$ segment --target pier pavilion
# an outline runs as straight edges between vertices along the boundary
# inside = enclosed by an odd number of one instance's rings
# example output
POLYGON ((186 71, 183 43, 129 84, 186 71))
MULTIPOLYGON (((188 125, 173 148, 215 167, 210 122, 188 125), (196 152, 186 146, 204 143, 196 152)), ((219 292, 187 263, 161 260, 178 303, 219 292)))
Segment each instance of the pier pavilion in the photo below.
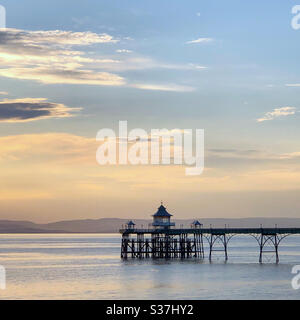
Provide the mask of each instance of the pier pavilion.
POLYGON ((175 223, 171 221, 172 214, 167 211, 162 202, 156 213, 152 215, 153 219, 150 229, 133 229, 132 227, 134 224, 131 220, 125 228, 120 230, 122 234, 121 257, 125 259, 129 257, 134 258, 186 258, 193 257, 204 258, 203 239, 202 233, 200 232, 202 224, 198 221, 194 221, 193 229, 191 229, 189 233, 179 231, 184 229, 175 229, 175 223))

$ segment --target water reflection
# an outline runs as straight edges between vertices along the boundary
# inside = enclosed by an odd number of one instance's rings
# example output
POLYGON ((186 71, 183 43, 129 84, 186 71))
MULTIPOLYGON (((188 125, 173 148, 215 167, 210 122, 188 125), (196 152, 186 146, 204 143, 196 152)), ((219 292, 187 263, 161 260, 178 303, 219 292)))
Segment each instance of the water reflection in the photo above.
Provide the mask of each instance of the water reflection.
POLYGON ((300 293, 291 288, 291 269, 293 264, 300 264, 300 238, 293 237, 286 239, 280 250, 281 263, 277 265, 272 262, 268 264, 258 265, 258 249, 256 241, 250 238, 233 238, 229 246, 229 260, 225 264, 223 254, 215 255, 212 264, 206 259, 173 260, 129 259, 125 261, 120 259, 120 236, 112 234, 66 235, 11 235, 1 235, 0 250, 0 263, 6 267, 7 273, 7 289, 0 292, 0 298, 5 299, 136 299, 272 299, 299 299, 300 293))

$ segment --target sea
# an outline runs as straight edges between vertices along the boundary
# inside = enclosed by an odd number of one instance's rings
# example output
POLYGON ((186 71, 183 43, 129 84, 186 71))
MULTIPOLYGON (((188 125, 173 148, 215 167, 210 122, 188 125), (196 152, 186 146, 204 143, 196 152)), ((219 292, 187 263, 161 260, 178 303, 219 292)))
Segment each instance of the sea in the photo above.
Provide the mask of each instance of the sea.
POLYGON ((0 288, 0 299, 77 299, 106 299, 110 300, 127 299, 192 299, 242 299, 260 300, 271 299, 300 299, 300 290, 292 286, 292 280, 297 275, 292 273, 292 269, 300 263, 300 237, 292 236, 285 238, 280 245, 280 263, 276 264, 273 252, 265 255, 263 263, 259 264, 259 247, 255 239, 250 236, 236 236, 230 240, 228 249, 229 259, 225 261, 223 252, 214 252, 212 262, 208 258, 208 247, 205 241, 205 259, 198 259, 192 258, 183 260, 177 259, 170 260, 134 259, 120 260, 120 234, 1 234, 0 239, 0 264, 6 275, 6 288, 0 288))

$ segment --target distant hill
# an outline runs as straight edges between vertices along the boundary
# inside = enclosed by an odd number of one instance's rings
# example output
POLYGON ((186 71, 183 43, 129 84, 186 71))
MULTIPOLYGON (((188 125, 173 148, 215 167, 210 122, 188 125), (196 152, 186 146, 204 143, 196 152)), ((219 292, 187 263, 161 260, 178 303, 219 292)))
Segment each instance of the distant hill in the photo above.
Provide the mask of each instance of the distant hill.
MULTIPOLYGON (((0 220, 0 233, 114 233, 118 232, 121 227, 125 225, 128 219, 108 218, 104 218, 100 219, 91 219, 73 220, 61 221, 45 224, 39 224, 28 221, 22 221, 0 220)), ((227 227, 260 227, 261 223, 265 227, 274 227, 276 223, 280 227, 300 227, 300 218, 252 218, 232 219, 210 218, 197 218, 203 223, 204 227, 224 227, 226 223, 227 227)), ((177 227, 183 226, 187 228, 194 219, 190 219, 178 220, 174 219, 177 227)), ((136 219, 134 221, 139 228, 147 228, 151 220, 136 219)))
MULTIPOLYGON (((4 220, 0 220, 0 233, 48 233, 49 231, 49 230, 43 227, 43 225, 36 224, 28 221, 16 221, 4 220)), ((51 232, 57 233, 61 232, 60 230, 56 230, 52 229, 51 232)))

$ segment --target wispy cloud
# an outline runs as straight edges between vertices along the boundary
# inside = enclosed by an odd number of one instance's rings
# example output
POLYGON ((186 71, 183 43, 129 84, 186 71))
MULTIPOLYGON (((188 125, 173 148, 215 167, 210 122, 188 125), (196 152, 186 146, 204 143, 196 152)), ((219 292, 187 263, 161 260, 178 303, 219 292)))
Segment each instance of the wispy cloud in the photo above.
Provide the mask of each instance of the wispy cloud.
POLYGON ((289 153, 286 153, 281 155, 280 158, 283 159, 299 159, 300 157, 300 152, 293 152, 289 153))
POLYGON ((211 38, 198 38, 194 40, 187 41, 186 44, 191 44, 204 43, 211 42, 214 40, 211 38))
POLYGON ((125 79, 124 72, 135 70, 145 71, 149 69, 165 69, 186 71, 191 70, 200 71, 206 67, 201 65, 189 63, 183 64, 179 64, 161 61, 145 56, 134 53, 130 54, 124 54, 132 52, 126 48, 114 49, 115 54, 100 55, 98 50, 93 51, 93 45, 114 44, 120 41, 109 34, 98 34, 90 32, 75 32, 58 30, 40 31, 31 31, 15 29, 0 30, 0 76, 9 78, 34 81, 46 84, 67 84, 121 86, 129 86, 147 90, 176 91, 181 92, 192 91, 193 88, 182 86, 178 84, 174 85, 134 85, 134 78, 130 81, 125 79))
POLYGON ((21 79, 38 81, 47 84, 70 84, 107 85, 114 86, 121 85, 125 84, 125 80, 120 76, 111 73, 105 72, 95 72, 91 70, 77 69, 69 69, 59 68, 53 69, 45 67, 38 67, 31 70, 27 68, 0 69, 0 75, 7 77, 21 79))
POLYGON ((83 161, 84 163, 95 164, 95 160, 94 155, 98 145, 94 138, 88 138, 66 133, 44 133, 40 134, 25 134, 0 137, 0 161, 9 160, 7 161, 16 160, 14 161, 29 159, 36 161, 45 161, 50 162, 54 161, 57 165, 58 162, 69 163, 77 163, 83 161))
POLYGON ((300 87, 300 83, 297 83, 293 84, 287 84, 284 86, 291 87, 300 87))
POLYGON ((257 122, 261 122, 273 120, 279 117, 289 116, 290 115, 294 115, 296 112, 296 108, 287 106, 288 107, 277 108, 272 111, 273 112, 268 112, 261 118, 257 119, 257 122))
POLYGON ((194 64, 191 63, 188 65, 192 68, 190 69, 203 70, 208 68, 205 66, 194 64))
POLYGON ((10 46, 18 45, 22 42, 26 48, 34 49, 35 44, 39 44, 40 49, 44 43, 47 47, 49 44, 60 45, 64 47, 67 45, 90 45, 96 43, 115 43, 119 41, 119 40, 113 38, 112 36, 105 33, 101 34, 97 34, 92 32, 77 32, 58 30, 36 31, 31 31, 9 28, 11 29, 1 29, 0 35, 1 45, 10 46))
POLYGON ((79 108, 72 108, 68 107, 63 104, 55 103, 48 102, 45 98, 25 98, 23 99, 16 99, 12 100, 6 99, 0 103, 0 122, 25 122, 44 119, 53 118, 62 118, 69 117, 73 116, 72 112, 80 110, 79 108))
POLYGON ((248 159, 246 160, 255 159, 272 159, 275 157, 274 156, 260 150, 252 149, 245 150, 235 149, 231 149, 227 148, 229 149, 208 149, 207 152, 209 156, 217 158, 239 159, 248 159))
MULTIPOLYGON (((191 70, 202 70, 208 68, 202 65, 191 63, 181 63, 179 64, 161 61, 159 61, 153 58, 148 56, 144 56, 136 54, 132 54, 130 55, 123 55, 122 57, 118 56, 118 60, 114 59, 108 60, 110 59, 104 59, 106 63, 102 63, 101 66, 102 69, 110 72, 123 72, 135 70, 139 71, 151 69, 164 69, 188 71, 191 70)), ((97 62, 97 64, 92 64, 96 66, 101 62, 97 62)))
POLYGON ((117 49, 116 52, 119 53, 132 53, 132 50, 124 49, 117 49))
POLYGON ((90 32, 76 32, 56 30, 54 31, 31 31, 11 29, 0 30, 0 72, 0 76, 18 79, 24 79, 47 83, 85 84, 102 85, 120 85, 126 82, 121 76, 111 73, 99 71, 91 64, 96 64, 98 68, 107 63, 113 63, 113 59, 99 59, 88 56, 85 52, 78 48, 89 46, 94 44, 115 43, 119 41, 107 34, 98 34, 90 32))
POLYGON ((173 84, 134 84, 130 86, 132 87, 145 90, 163 91, 178 92, 191 92, 195 90, 195 88, 188 86, 179 85, 173 84))

